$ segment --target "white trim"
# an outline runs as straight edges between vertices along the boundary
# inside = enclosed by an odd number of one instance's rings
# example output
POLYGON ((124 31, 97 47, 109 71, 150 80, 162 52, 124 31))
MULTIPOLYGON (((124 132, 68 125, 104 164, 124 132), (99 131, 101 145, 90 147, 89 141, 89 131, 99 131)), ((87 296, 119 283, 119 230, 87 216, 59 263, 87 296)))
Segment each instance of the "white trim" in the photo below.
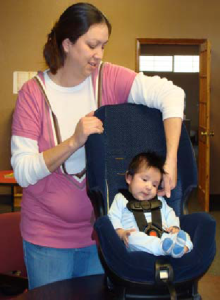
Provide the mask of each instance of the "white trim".
MULTIPOLYGON (((58 145, 58 141, 57 140, 55 128, 52 116, 52 111, 51 107, 49 107, 49 111, 51 123, 52 124, 53 136, 55 145, 58 145)), ((45 86, 41 78, 38 75, 34 76, 38 79, 45 94, 46 94, 48 100, 49 102, 49 100, 45 86)))

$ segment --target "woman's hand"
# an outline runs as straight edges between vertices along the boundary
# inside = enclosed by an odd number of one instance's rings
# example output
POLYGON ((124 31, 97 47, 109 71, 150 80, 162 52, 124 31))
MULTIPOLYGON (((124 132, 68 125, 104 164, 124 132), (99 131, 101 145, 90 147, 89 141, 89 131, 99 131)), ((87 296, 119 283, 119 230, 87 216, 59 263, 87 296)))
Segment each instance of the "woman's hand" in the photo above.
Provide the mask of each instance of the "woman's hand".
POLYGON ((160 196, 164 196, 164 195, 169 198, 171 193, 171 190, 176 187, 177 177, 177 153, 179 144, 179 140, 181 132, 182 120, 181 118, 177 118, 173 117, 175 118, 169 118, 164 120, 164 125, 166 140, 167 155, 165 164, 164 169, 166 173, 163 177, 162 187, 163 189, 157 194, 160 196))
POLYGON ((158 193, 159 196, 165 196, 169 198, 170 198, 171 192, 171 190, 175 188, 177 181, 177 163, 176 159, 167 159, 164 166, 164 169, 166 173, 163 175, 162 184, 162 190, 159 190, 158 193))
POLYGON ((92 111, 84 117, 81 118, 78 123, 75 130, 73 137, 78 148, 82 147, 86 142, 90 134, 98 133, 99 134, 103 133, 104 130, 102 121, 96 117, 94 116, 94 112, 92 111))
POLYGON ((94 112, 90 112, 89 114, 79 120, 74 133, 72 136, 56 146, 43 152, 44 161, 48 169, 51 173, 61 166, 63 162, 64 162, 76 151, 85 144, 89 135, 95 133, 101 133, 104 131, 102 122, 96 117, 94 117, 94 112))

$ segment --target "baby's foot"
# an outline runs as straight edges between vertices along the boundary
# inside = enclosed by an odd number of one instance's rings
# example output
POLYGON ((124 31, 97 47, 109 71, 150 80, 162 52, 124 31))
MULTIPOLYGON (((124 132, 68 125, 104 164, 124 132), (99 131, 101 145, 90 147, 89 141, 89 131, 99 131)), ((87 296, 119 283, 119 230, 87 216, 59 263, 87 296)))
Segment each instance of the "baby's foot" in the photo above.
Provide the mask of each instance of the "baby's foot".
POLYGON ((177 235, 174 247, 173 247, 171 252, 171 256, 175 258, 179 258, 183 256, 186 251, 186 246, 185 248, 186 240, 186 233, 184 231, 180 230, 177 235))
POLYGON ((162 243, 162 248, 164 252, 168 255, 172 253, 171 252, 174 246, 174 241, 170 238, 165 238, 162 243))
POLYGON ((187 239, 186 234, 187 233, 183 231, 183 230, 180 230, 177 235, 176 241, 175 243, 182 246, 185 246, 186 242, 186 237, 187 239))

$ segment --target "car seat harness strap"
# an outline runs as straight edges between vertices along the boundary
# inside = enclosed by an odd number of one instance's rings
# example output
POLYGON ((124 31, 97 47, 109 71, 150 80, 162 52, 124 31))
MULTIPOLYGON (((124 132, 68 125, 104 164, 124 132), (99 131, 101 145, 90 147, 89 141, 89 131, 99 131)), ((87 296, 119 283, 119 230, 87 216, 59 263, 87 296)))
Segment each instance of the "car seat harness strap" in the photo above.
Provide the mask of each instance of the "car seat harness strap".
POLYGON ((128 200, 127 207, 134 215, 136 221, 139 229, 142 232, 146 233, 147 235, 161 237, 164 231, 162 228, 162 221, 161 214, 162 202, 156 197, 151 200, 146 200, 140 201, 135 199, 131 193, 127 190, 120 190, 124 197, 128 200), (147 221, 144 214, 144 213, 148 212, 151 212, 151 218, 152 220, 149 224, 147 221))

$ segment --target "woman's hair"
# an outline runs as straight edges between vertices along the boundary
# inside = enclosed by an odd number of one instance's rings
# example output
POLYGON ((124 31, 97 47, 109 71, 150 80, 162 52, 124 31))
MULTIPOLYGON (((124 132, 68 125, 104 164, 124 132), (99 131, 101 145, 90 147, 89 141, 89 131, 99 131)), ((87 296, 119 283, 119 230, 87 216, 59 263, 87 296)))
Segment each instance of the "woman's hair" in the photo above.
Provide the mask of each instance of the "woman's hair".
POLYGON ((78 38, 87 32, 92 25, 104 23, 108 26, 109 36, 111 33, 111 24, 101 11, 91 4, 87 3, 77 3, 67 8, 60 17, 59 19, 52 29, 49 35, 46 43, 44 47, 43 54, 46 62, 49 67, 52 74, 56 74, 57 70, 64 65, 65 55, 62 44, 63 40, 67 38, 74 44, 78 38))
POLYGON ((136 173, 142 168, 144 167, 147 168, 153 167, 159 170, 161 174, 161 175, 165 174, 164 167, 165 159, 158 155, 154 152, 144 152, 135 156, 132 160, 128 167, 127 174, 132 176, 136 173))

